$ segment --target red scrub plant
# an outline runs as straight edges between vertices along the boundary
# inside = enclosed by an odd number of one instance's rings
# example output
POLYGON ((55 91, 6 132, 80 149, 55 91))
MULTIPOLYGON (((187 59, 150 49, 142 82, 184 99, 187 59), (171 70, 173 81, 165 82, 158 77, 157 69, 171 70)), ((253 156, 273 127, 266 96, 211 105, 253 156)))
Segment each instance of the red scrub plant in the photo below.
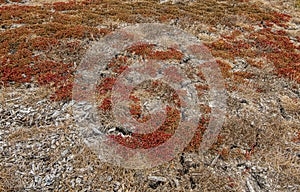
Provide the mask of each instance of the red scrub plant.
MULTIPOLYGON (((149 120, 150 116, 146 111, 142 109, 141 96, 142 92, 145 92, 147 98, 144 98, 149 100, 160 92, 167 92, 168 98, 160 97, 164 102, 168 102, 165 109, 166 113, 166 118, 160 127, 157 128, 154 132, 145 134, 137 133, 131 133, 130 136, 114 135, 110 135, 111 138, 118 143, 124 146, 132 148, 140 148, 147 149, 158 146, 170 139, 175 132, 179 124, 180 118, 181 118, 179 110, 181 104, 178 96, 174 90, 171 90, 163 83, 159 81, 150 81, 136 87, 130 95, 131 104, 129 102, 129 109, 131 117, 135 119, 140 123, 145 123, 149 120)), ((112 103, 111 102, 111 91, 118 75, 119 75, 133 63, 132 59, 143 59, 166 60, 173 60, 179 62, 183 60, 183 54, 174 48, 158 49, 157 45, 145 43, 138 43, 129 47, 124 51, 127 55, 120 54, 111 61, 108 65, 108 70, 114 72, 109 74, 115 74, 108 77, 102 78, 97 86, 97 92, 100 104, 99 109, 106 113, 110 113, 112 103), (137 58, 134 56, 141 56, 137 58)), ((205 131, 205 127, 208 122, 208 119, 203 117, 199 124, 194 136, 190 143, 186 149, 191 151, 200 148, 201 137, 205 131)), ((209 88, 205 85, 200 85, 196 88, 199 95, 204 94, 209 88)), ((206 112, 210 113, 210 109, 206 109, 206 112)))

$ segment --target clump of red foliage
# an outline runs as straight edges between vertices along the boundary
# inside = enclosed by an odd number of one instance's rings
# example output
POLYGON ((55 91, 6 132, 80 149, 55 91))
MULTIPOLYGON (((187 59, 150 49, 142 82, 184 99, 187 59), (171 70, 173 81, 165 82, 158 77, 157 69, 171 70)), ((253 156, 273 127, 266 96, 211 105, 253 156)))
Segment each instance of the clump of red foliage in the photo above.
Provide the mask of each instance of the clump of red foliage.
POLYGON ((297 135, 293 140, 293 142, 298 143, 300 143, 300 131, 298 131, 297 135))
POLYGON ((127 49, 129 53, 134 53, 137 55, 143 56, 144 57, 148 59, 165 60, 172 59, 177 60, 181 60, 183 57, 183 53, 178 50, 173 48, 169 48, 165 51, 154 50, 154 49, 156 45, 154 44, 143 43, 139 43, 135 45, 134 45, 127 49))
POLYGON ((169 139, 172 135, 173 134, 166 132, 171 128, 173 129, 177 127, 180 119, 180 115, 178 110, 169 106, 166 107, 167 117, 162 126, 160 126, 157 130, 153 132, 148 134, 144 134, 134 133, 129 137, 123 137, 120 135, 116 135, 118 136, 112 135, 111 138, 112 138, 117 142, 122 145, 131 148, 141 148, 146 149, 155 147, 160 145, 169 139))
MULTIPOLYGON (((129 136, 131 137, 124 137, 120 135, 111 135, 112 139, 122 145, 131 148, 141 148, 146 149, 158 146, 167 141, 175 132, 179 124, 180 118, 180 113, 177 107, 180 107, 180 101, 178 95, 174 92, 169 99, 173 104, 166 107, 166 118, 162 125, 153 132, 148 134, 142 134, 134 133, 129 136)), ((122 73, 130 64, 129 59, 130 56, 138 55, 143 58, 161 60, 176 60, 181 61, 183 58, 183 54, 179 51, 175 49, 169 48, 165 50, 156 50, 156 44, 138 43, 127 48, 126 52, 130 55, 120 55, 112 60, 108 65, 109 70, 113 71, 118 75, 122 73)), ((111 109, 110 93, 115 82, 116 78, 112 77, 103 78, 97 87, 97 93, 102 97, 104 97, 99 108, 105 112, 109 112, 111 109)), ((130 105, 130 115, 142 124, 151 118, 141 110, 141 99, 131 93, 130 98, 133 101, 130 105)), ((202 119, 194 136, 186 150, 196 150, 200 147, 201 138, 205 130, 208 119, 202 119)), ((157 81, 153 81, 146 91, 152 94, 156 93, 152 90, 159 90, 163 83, 157 81)), ((208 86, 200 86, 197 88, 198 92, 207 90, 208 86)), ((210 110, 205 111, 210 113, 210 110)))
MULTIPOLYGON (((107 1, 94 1, 72 2, 46 4, 42 6, 0 6, 1 27, 7 29, 0 32, 0 77, 3 84, 15 83, 34 82, 40 85, 50 85, 56 87, 56 91, 51 98, 58 100, 71 99, 72 81, 74 70, 74 63, 63 61, 64 54, 60 54, 60 59, 55 58, 50 54, 53 49, 58 49, 65 42, 71 39, 80 41, 85 39, 95 40, 110 32, 113 27, 101 29, 97 27, 103 18, 116 19, 130 23, 142 22, 135 15, 140 15, 144 17, 157 17, 157 21, 168 21, 177 17, 182 18, 188 17, 191 21, 198 21, 201 14, 206 16, 200 18, 206 24, 231 24, 226 19, 222 20, 224 7, 218 7, 214 7, 222 11, 213 12, 209 9, 191 9, 189 13, 180 10, 180 7, 172 6, 168 9, 162 7, 155 12, 148 6, 147 2, 140 2, 146 8, 133 10, 131 4, 121 5, 121 1, 111 1, 112 7, 119 7, 105 12, 102 10, 111 7, 107 1), (15 28, 11 28, 15 24, 26 24, 15 28), (42 52, 45 56, 36 55, 36 52, 42 52), (214 22, 207 15, 215 17, 214 22), (56 10, 50 14, 51 9, 56 10), (73 10, 77 10, 76 14, 73 10)), ((221 39, 209 45, 212 51, 213 55, 230 61, 236 57, 242 57, 251 65, 258 68, 263 68, 264 64, 260 61, 256 61, 252 58, 261 57, 266 58, 268 62, 274 64, 275 68, 274 72, 278 75, 300 82, 299 55, 295 50, 300 50, 289 39, 285 31, 273 29, 275 25, 286 28, 290 19, 289 15, 276 12, 267 13, 260 10, 258 6, 239 3, 236 8, 242 13, 246 9, 253 23, 264 28, 255 31, 254 28, 245 28, 233 31, 230 35, 223 35, 221 39), (249 32, 242 40, 237 38, 242 34, 244 29, 249 32)), ((166 132, 166 128, 174 126, 180 117, 174 111, 167 120, 161 130, 152 135, 133 135, 137 139, 123 141, 116 135, 116 139, 128 146, 144 148, 156 146, 169 138, 170 133, 166 132), (148 140, 153 142, 145 144, 148 140)), ((140 43, 130 47, 128 51, 149 59, 166 60, 170 59, 181 60, 184 55, 179 51, 172 48, 165 50, 155 50, 156 45, 140 43)), ((109 96, 115 78, 111 77, 102 81, 97 90, 100 94, 105 95, 100 109, 108 112, 111 108, 111 102, 109 96)), ((227 78, 232 78, 236 81, 241 82, 245 79, 253 78, 254 74, 243 72, 231 73, 229 63, 218 60, 223 75, 227 78)), ((198 147, 208 119, 206 118, 199 123, 198 130, 188 148, 190 150, 198 147)), ((124 64, 128 58, 124 57, 110 63, 108 67, 119 76, 128 66, 124 64)), ((80 46, 75 43, 68 43, 68 53, 77 51, 80 46)), ((137 106, 136 110, 131 111, 133 116, 139 116, 141 110, 137 106)), ((208 89, 204 86, 198 86, 199 93, 208 89)), ((298 36, 296 41, 300 42, 300 38, 298 36)), ((204 79, 203 74, 198 74, 204 79)))
MULTIPOLYGON (((261 29, 248 31, 249 33, 245 34, 242 40, 237 38, 243 32, 236 30, 229 35, 222 35, 222 38, 208 45, 211 50, 213 55, 228 60, 233 60, 236 58, 244 58, 251 66, 258 68, 262 68, 264 64, 260 61, 254 61, 253 58, 263 58, 267 59, 267 63, 272 63, 275 68, 274 72, 280 77, 286 77, 299 83, 300 83, 300 55, 299 53, 300 47, 291 42, 287 33, 283 30, 273 29, 272 26, 277 25, 285 28, 291 17, 289 15, 276 12, 268 13, 252 15, 255 20, 259 21, 258 25, 262 27, 261 29)), ((221 64, 222 74, 228 77, 230 72, 229 72, 228 68, 223 68, 222 62, 218 62, 221 64)), ((243 77, 246 78, 250 78, 255 75, 249 74, 243 74, 243 77)), ((236 78, 237 73, 232 75, 236 79, 242 79, 240 78, 236 78)), ((238 74, 240 77, 242 74, 238 74)))
POLYGON ((55 91, 51 97, 53 100, 70 100, 72 91, 72 83, 74 71, 74 62, 65 61, 64 57, 79 51, 82 47, 80 42, 85 39, 94 40, 100 38, 111 30, 104 28, 100 29, 87 22, 83 26, 82 21, 83 17, 75 18, 71 15, 62 13, 63 10, 84 9, 84 3, 69 2, 63 3, 46 4, 43 6, 23 6, 13 5, 0 7, 1 23, 1 27, 6 30, 1 31, 0 40, 0 79, 5 85, 29 82, 54 87, 55 91), (49 10, 53 8, 58 10, 56 12, 49 14, 49 10), (16 24, 20 25, 16 27, 11 27, 16 24))

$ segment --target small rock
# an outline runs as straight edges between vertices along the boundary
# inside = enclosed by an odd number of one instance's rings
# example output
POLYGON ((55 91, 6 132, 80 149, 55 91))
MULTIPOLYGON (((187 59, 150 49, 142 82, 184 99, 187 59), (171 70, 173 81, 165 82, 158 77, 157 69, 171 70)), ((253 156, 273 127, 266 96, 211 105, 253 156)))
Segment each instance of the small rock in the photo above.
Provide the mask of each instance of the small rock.
POLYGON ((158 176, 148 176, 148 180, 155 181, 165 182, 168 180, 164 177, 158 176))

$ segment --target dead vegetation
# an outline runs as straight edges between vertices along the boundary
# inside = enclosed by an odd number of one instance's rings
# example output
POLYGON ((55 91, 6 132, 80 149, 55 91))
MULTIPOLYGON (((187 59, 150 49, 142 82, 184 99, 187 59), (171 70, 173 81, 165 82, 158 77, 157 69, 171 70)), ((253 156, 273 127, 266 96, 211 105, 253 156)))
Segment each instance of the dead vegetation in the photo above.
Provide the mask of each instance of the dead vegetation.
MULTIPOLYGON (((211 0, 172 4, 171 2, 162 4, 155 0, 144 1, 91 0, 87 1, 33 1, 16 4, 1 2, 0 13, 0 76, 1 80, 0 101, 0 191, 19 191, 46 190, 64 191, 71 190, 106 191, 250 191, 300 191, 300 149, 299 145, 300 121, 300 95, 299 91, 300 73, 299 63, 300 57, 300 34, 299 1, 228 0, 224 1, 211 0), (169 163, 148 170, 129 170, 102 163, 83 142, 74 124, 70 102, 74 71, 91 42, 96 41, 115 29, 132 23, 157 22, 173 25, 193 34, 207 45, 216 59, 226 80, 226 86, 228 93, 228 109, 227 118, 216 143, 207 153, 201 154, 194 150, 200 143, 188 146, 185 151, 169 163)), ((111 77, 106 76, 100 89, 109 95, 111 77)), ((148 46, 140 51, 160 58, 166 55, 153 52, 148 46)), ((121 64, 117 62, 110 65, 111 69, 118 73, 122 72, 121 64)), ((197 136, 199 137, 205 129, 207 119, 204 119, 197 136)), ((207 87, 202 84, 199 88, 199 96, 203 96, 207 87)), ((201 106, 208 119, 210 111, 209 106, 201 106)), ((177 51, 169 50, 172 55, 177 51)), ((178 60, 182 59, 178 52, 178 60)))

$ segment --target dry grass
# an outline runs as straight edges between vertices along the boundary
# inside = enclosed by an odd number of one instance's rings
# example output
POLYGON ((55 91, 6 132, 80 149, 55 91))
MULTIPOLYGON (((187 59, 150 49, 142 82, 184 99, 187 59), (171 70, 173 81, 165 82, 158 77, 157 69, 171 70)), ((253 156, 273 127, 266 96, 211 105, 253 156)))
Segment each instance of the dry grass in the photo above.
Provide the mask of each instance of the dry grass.
MULTIPOLYGON (((70 100, 74 71, 91 42, 96 41, 117 28, 135 23, 158 22, 173 25, 193 34, 206 43, 218 61, 225 79, 228 93, 228 113, 217 143, 205 154, 196 153, 194 148, 190 148, 170 162, 155 168, 144 170, 130 170, 103 163, 96 156, 82 141, 72 119, 57 125, 51 120, 46 124, 28 126, 28 120, 21 120, 15 125, 7 126, 1 123, 0 141, 6 144, 0 147, 0 191, 12 191, 33 190, 78 191, 84 189, 92 191, 113 191, 117 184, 119 191, 249 191, 249 184, 257 191, 300 191, 300 162, 299 134, 300 130, 300 88, 299 51, 300 39, 299 28, 300 22, 299 14, 300 0, 272 1, 254 0, 198 1, 188 4, 159 4, 159 0, 122 1, 114 0, 92 1, 76 1, 61 3, 53 0, 43 1, 33 0, 31 6, 16 6, 0 7, 1 28, 0 35, 0 70, 1 86, 0 90, 1 122, 11 112, 11 106, 16 105, 34 107, 37 102, 46 99, 48 104, 57 106, 54 111, 70 100), (167 178, 166 182, 159 183, 148 180, 149 174, 167 178), (51 184, 46 185, 45 177, 52 174, 56 175, 51 184), (36 171, 37 175, 31 172, 34 166, 40 166, 40 172, 36 171), (29 70, 32 63, 35 63, 33 70, 29 70), (11 75, 7 75, 10 70, 15 70, 11 75), (43 185, 37 183, 41 177, 43 185), (26 85, 34 85, 34 90, 26 85), (68 153, 63 156, 65 149, 68 153)), ((210 110, 204 106, 202 110, 209 117, 210 110)), ((66 113, 73 114, 70 108, 66 113)))

